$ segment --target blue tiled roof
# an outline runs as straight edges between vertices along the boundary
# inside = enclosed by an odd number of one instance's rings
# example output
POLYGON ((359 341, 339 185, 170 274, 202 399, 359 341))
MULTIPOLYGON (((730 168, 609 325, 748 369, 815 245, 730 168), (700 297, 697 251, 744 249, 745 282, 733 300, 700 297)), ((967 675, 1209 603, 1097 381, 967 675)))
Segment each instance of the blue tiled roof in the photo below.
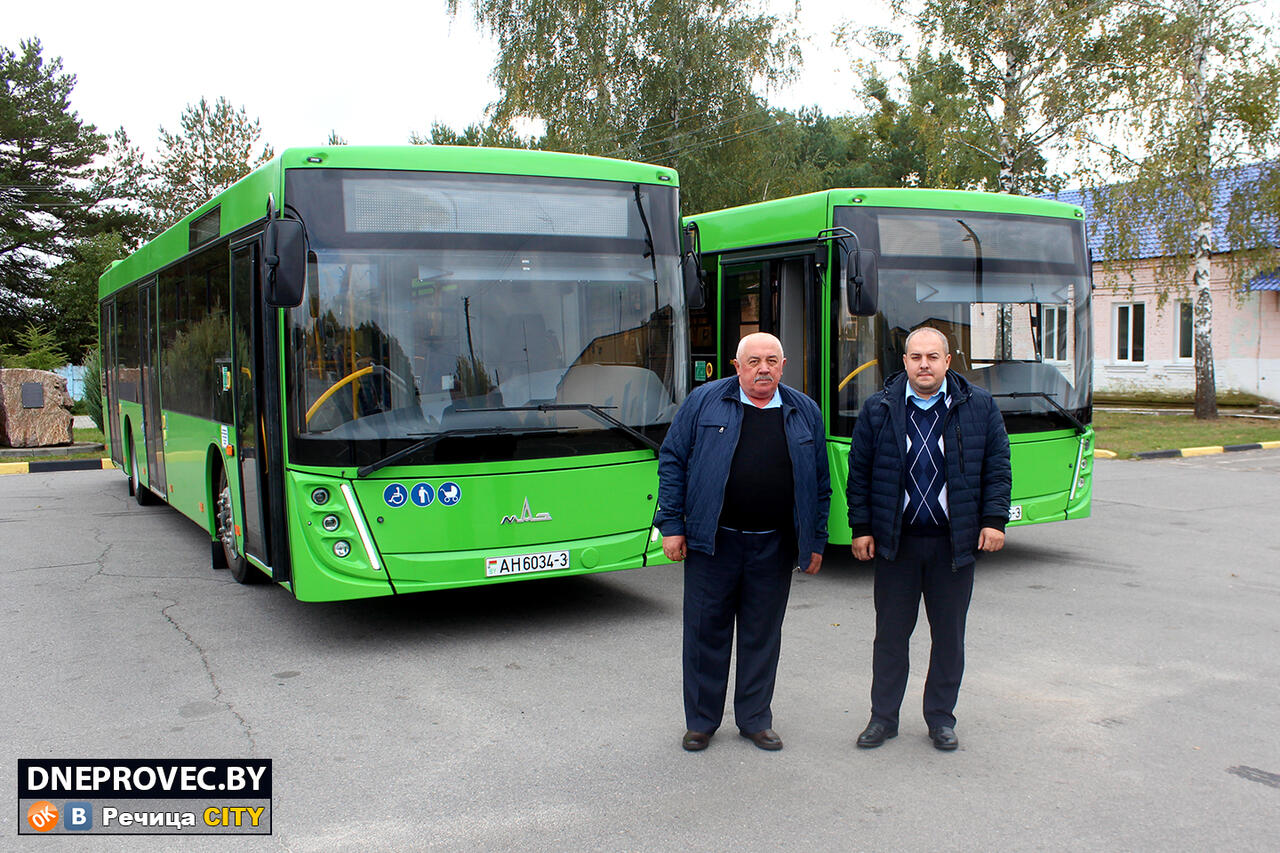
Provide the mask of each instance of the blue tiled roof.
POLYGON ((1261 275, 1254 278, 1249 284, 1249 289, 1256 291, 1268 290, 1269 291, 1280 291, 1280 271, 1269 274, 1261 275))
MULTIPOLYGON (((1265 170, 1280 168, 1280 162, 1267 162, 1219 172, 1214 192, 1214 227, 1212 251, 1223 252, 1243 247, 1232 245, 1231 237, 1227 232, 1228 208, 1233 194, 1258 184, 1265 170)), ((1076 189, 1045 195, 1045 197, 1080 206, 1085 210, 1088 226, 1088 240, 1095 261, 1106 261, 1102 240, 1108 229, 1107 221, 1096 216, 1092 191, 1076 189)), ((1141 224, 1138 236, 1138 250, 1132 259, 1160 257, 1167 254, 1156 225, 1149 222, 1141 224)), ((1272 216, 1264 244, 1280 248, 1280 220, 1272 216)), ((1252 289, 1280 289, 1274 283, 1252 289)))

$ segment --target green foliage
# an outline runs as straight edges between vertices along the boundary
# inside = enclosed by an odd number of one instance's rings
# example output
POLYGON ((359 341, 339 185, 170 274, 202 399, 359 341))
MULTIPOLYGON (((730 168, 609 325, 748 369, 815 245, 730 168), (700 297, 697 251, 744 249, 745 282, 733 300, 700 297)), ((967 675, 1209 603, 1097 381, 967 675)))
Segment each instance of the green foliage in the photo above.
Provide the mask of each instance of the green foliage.
POLYGON ((1121 0, 1007 0, 998 4, 980 0, 927 0, 908 11, 907 0, 894 0, 895 12, 912 20, 923 38, 923 47, 915 58, 904 56, 911 95, 907 123, 916 130, 928 165, 922 180, 930 186, 972 187, 979 178, 981 188, 1030 195, 1051 189, 1060 182, 1047 172, 1046 152, 1068 148, 1089 138, 1099 118, 1110 113, 1125 61, 1110 26, 1120 13, 1121 0))
POLYGON ((156 229, 162 231, 273 156, 270 145, 258 146, 261 129, 259 120, 249 118, 244 108, 236 108, 223 96, 211 105, 203 96, 197 103, 188 105, 180 119, 181 129, 177 133, 160 128, 160 151, 155 164, 149 171, 152 181, 147 198, 154 212, 156 229))
POLYGON ((128 243, 141 237, 142 221, 133 204, 138 196, 140 156, 121 130, 108 139, 72 111, 69 98, 77 78, 63 72, 60 58, 45 60, 39 40, 22 41, 17 52, 0 46, 0 341, 12 342, 18 329, 31 322, 46 324, 55 318, 59 308, 48 303, 49 269, 72 258, 79 243, 104 233, 119 232, 128 243))
MULTIPOLYGON (((755 89, 758 80, 769 86, 788 77, 800 59, 795 34, 777 17, 753 12, 755 4, 717 0, 473 0, 474 19, 496 36, 500 51, 493 75, 502 95, 491 108, 492 132, 501 135, 517 118, 543 122, 546 129, 538 147, 651 162, 676 168, 682 175, 682 196, 686 210, 704 210, 755 199, 761 183, 758 158, 780 126, 755 89)), ((456 14, 458 0, 450 0, 450 10, 456 14)))
POLYGON ((409 140, 410 144, 419 145, 429 144, 444 145, 496 147, 515 149, 540 149, 546 147, 540 139, 521 137, 513 128, 487 123, 475 123, 458 132, 440 122, 434 122, 427 136, 413 132, 409 140))
POLYGON ((86 414, 90 416, 99 430, 103 430, 103 399, 102 395, 103 381, 103 370, 100 347, 94 346, 86 351, 83 367, 84 395, 80 402, 83 406, 86 414))
POLYGON ((67 357, 59 345, 54 334, 31 323, 17 333, 17 353, 13 352, 7 347, 0 347, 0 360, 6 368, 22 368, 51 371, 65 366, 68 362, 67 357))
POLYGON ((53 268, 46 292, 47 316, 46 323, 59 341, 69 352, 82 352, 97 344, 98 306, 98 278, 110 265, 112 261, 123 257, 128 253, 121 233, 109 232, 88 237, 70 246, 67 259, 53 268))

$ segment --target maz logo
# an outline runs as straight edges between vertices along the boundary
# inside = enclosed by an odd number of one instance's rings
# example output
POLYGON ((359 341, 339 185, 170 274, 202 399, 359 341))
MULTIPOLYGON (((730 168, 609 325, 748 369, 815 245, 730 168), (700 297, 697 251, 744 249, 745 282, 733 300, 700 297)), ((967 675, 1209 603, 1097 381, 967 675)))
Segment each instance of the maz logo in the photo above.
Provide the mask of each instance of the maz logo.
POLYGON ((531 511, 527 495, 524 500, 523 508, 522 512, 519 516, 511 515, 504 516, 500 524, 514 523, 519 524, 533 522, 551 521, 553 517, 547 512, 541 512, 534 515, 531 511))

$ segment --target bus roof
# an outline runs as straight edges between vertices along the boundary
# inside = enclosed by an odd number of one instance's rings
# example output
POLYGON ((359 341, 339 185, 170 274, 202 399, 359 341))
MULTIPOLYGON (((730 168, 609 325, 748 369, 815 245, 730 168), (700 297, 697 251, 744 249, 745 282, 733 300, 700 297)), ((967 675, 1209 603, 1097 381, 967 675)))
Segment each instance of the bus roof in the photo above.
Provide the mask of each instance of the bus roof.
POLYGON ((265 217, 268 196, 274 194, 277 206, 282 204, 283 170, 299 168, 373 169, 498 174, 577 179, 618 181, 678 186, 678 174, 672 169, 648 164, 569 153, 514 149, 429 145, 406 145, 398 146, 322 146, 287 149, 194 210, 124 260, 115 262, 99 279, 99 293, 102 297, 185 256, 191 249, 189 237, 192 222, 219 206, 219 238, 265 217))
POLYGON ((700 242, 706 249, 717 250, 795 241, 813 240, 822 229, 831 227, 832 212, 835 207, 853 205, 882 208, 908 208, 926 210, 953 210, 1045 216, 1083 220, 1083 210, 1078 206, 1039 198, 972 191, 902 188, 838 188, 719 210, 686 217, 685 224, 696 223, 699 229, 700 242))

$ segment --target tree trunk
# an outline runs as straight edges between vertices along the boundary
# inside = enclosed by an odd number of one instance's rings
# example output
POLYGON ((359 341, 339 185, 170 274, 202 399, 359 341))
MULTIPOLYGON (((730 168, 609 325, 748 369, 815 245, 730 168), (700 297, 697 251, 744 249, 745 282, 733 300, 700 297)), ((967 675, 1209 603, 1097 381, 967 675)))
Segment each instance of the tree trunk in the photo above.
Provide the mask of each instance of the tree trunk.
POLYGON ((1194 359, 1195 371, 1195 416, 1199 419, 1216 419, 1218 415, 1216 403, 1216 388, 1212 339, 1212 299, 1210 284, 1213 220, 1212 125, 1208 111, 1205 72, 1208 50, 1206 29, 1209 25, 1198 2, 1190 0, 1187 8, 1199 23, 1194 36, 1190 84, 1196 123, 1195 179, 1194 183, 1195 205, 1198 216, 1194 257, 1195 302, 1193 312, 1194 359))
POLYGON ((1195 371, 1195 416, 1200 419, 1215 419, 1218 415, 1216 403, 1216 389, 1212 337, 1212 297, 1210 287, 1211 260, 1210 247, 1211 221, 1202 221, 1198 227, 1195 256, 1195 300, 1193 312, 1194 363, 1195 371))

